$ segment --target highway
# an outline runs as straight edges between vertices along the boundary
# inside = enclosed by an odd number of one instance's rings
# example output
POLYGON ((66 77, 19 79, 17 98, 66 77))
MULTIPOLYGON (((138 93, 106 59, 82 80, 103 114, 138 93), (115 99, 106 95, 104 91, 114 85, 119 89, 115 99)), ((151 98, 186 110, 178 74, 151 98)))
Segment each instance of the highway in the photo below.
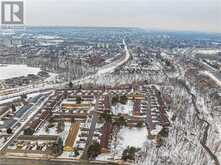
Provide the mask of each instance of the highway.
MULTIPOLYGON (((114 72, 115 69, 123 65, 130 59, 130 55, 126 42, 123 40, 124 47, 125 51, 125 55, 119 60, 115 61, 100 68, 95 74, 84 77, 73 81, 71 82, 74 84, 84 83, 91 79, 95 78, 98 76, 105 74, 114 72)), ((68 84, 68 82, 64 82, 66 83, 52 84, 47 84, 49 85, 41 84, 35 86, 37 87, 31 88, 26 88, 22 87, 21 86, 22 90, 19 90, 20 88, 17 89, 18 92, 12 94, 0 96, 0 101, 8 99, 15 97, 18 97, 22 95, 23 94, 28 94, 37 92, 42 91, 50 90, 51 89, 60 88, 68 84)))
MULTIPOLYGON (((77 80, 71 81, 74 83, 72 84, 83 83, 88 80, 104 74, 110 73, 114 72, 115 69, 123 65, 129 60, 130 56, 130 54, 126 44, 124 40, 123 41, 123 42, 125 50, 125 54, 121 60, 115 61, 112 63, 105 66, 104 66, 93 75, 87 76, 83 78, 77 80)), ((40 105, 37 104, 32 107, 33 111, 28 117, 14 133, 7 141, 4 145, 1 146, 0 150, 2 151, 15 137, 19 135, 19 134, 29 121, 37 114, 41 107, 45 104, 49 97, 43 101, 40 105)), ((17 97, 21 95, 21 94, 25 94, 32 93, 36 92, 49 90, 54 88, 58 88, 62 86, 67 85, 67 83, 61 83, 63 84, 59 84, 49 85, 45 87, 36 88, 28 89, 24 91, 12 94, 13 95, 8 95, 5 97, 1 96, 0 99, 0 101, 3 100, 10 98, 17 97)), ((93 115, 93 117, 92 121, 94 121, 96 115, 93 115)), ((95 124, 93 124, 91 125, 96 125, 96 121, 95 124)))

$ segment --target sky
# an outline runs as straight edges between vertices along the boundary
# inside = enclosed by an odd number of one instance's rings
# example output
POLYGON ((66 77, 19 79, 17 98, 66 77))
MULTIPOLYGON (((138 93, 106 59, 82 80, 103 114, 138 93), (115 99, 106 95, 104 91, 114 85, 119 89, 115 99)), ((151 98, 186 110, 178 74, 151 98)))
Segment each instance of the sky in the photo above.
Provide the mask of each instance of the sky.
POLYGON ((42 26, 94 26, 117 27, 139 27, 149 29, 176 30, 196 31, 215 32, 221 32, 221 0, 25 0, 25 22, 27 25, 42 26))

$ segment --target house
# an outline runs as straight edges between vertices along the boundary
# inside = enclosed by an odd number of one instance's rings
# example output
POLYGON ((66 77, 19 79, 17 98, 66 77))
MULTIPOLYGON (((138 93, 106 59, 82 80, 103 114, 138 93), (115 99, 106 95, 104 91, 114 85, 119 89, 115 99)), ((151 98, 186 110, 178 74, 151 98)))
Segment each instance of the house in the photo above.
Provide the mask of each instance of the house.
POLYGON ((101 130, 101 134, 102 134, 100 138, 100 141, 101 149, 103 153, 108 152, 109 148, 109 142, 113 128, 113 126, 111 122, 107 122, 102 126, 101 130))
POLYGON ((141 111, 141 100, 134 100, 133 109, 133 115, 140 115, 141 111))
POLYGON ((153 85, 149 87, 147 87, 147 96, 146 96, 148 104, 146 112, 146 124, 149 134, 154 136, 158 134, 160 131, 160 129, 167 128, 169 127, 170 123, 166 113, 165 108, 164 102, 161 95, 159 90, 153 85))
POLYGON ((7 154, 11 156, 22 156, 35 157, 37 158, 45 156, 49 157, 51 156, 52 157, 60 155, 62 153, 63 143, 60 137, 59 136, 49 135, 20 135, 6 150, 7 154))
POLYGON ((137 92, 133 92, 129 94, 128 97, 129 100, 144 100, 145 98, 141 93, 137 92))
POLYGON ((89 101, 86 101, 82 100, 81 103, 77 103, 76 99, 74 98, 70 98, 63 100, 61 104, 61 109, 65 110, 69 110, 82 109, 90 109, 91 105, 92 107, 93 102, 89 101))

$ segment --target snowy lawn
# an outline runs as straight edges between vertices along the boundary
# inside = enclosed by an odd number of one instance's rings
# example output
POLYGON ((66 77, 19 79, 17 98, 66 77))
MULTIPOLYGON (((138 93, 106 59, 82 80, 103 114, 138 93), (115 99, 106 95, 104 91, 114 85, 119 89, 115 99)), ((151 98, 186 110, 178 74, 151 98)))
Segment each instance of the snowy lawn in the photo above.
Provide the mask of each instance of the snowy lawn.
POLYGON ((119 132, 117 136, 118 138, 117 142, 112 141, 111 147, 111 152, 109 153, 104 153, 99 155, 96 159, 97 160, 110 160, 114 158, 114 160, 120 160, 123 152, 127 147, 128 146, 132 146, 138 148, 142 148, 147 141, 148 141, 147 136, 148 133, 146 128, 145 127, 141 128, 133 128, 123 127, 119 132))
POLYGON ((57 135, 61 137, 63 141, 63 144, 65 144, 65 141, 68 135, 71 124, 70 122, 65 122, 65 124, 64 131, 59 133, 57 133, 57 127, 56 129, 57 123, 54 123, 55 126, 51 128, 48 128, 48 131, 45 130, 47 130, 46 128, 48 124, 48 122, 46 122, 39 130, 39 131, 34 134, 37 135, 57 135))
POLYGON ((133 107, 133 101, 129 100, 126 105, 120 104, 122 103, 117 103, 117 105, 116 106, 112 106, 112 111, 114 115, 116 115, 120 113, 121 114, 127 114, 131 116, 132 115, 133 107))
POLYGON ((134 146, 132 147, 142 148, 143 144, 148 140, 147 137, 148 132, 147 131, 146 127, 140 128, 130 128, 126 127, 122 129, 121 129, 119 133, 120 138, 121 136, 121 142, 119 143, 123 144, 120 146, 124 149, 128 146, 134 146))
POLYGON ((76 160, 80 159, 80 156, 84 153, 81 151, 79 151, 79 156, 75 156, 74 152, 68 152, 64 151, 58 158, 65 158, 74 159, 78 159, 76 160))

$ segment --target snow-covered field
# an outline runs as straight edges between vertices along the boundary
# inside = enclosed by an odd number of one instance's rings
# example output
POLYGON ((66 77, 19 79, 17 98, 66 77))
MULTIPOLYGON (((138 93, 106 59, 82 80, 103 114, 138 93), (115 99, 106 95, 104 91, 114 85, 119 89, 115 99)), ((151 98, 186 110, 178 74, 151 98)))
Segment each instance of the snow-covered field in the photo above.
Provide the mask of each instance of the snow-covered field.
MULTIPOLYGON (((17 77, 23 76, 27 76, 29 74, 35 74, 35 75, 42 69, 38 68, 30 67, 26 65, 4 65, 0 66, 0 80, 1 80, 17 77)), ((48 82, 55 81, 57 74, 53 73, 49 73, 50 77, 46 78, 45 81, 48 82)))
POLYGON ((37 68, 29 67, 25 65, 2 65, 4 66, 0 66, 0 80, 8 79, 10 78, 23 76, 27 76, 29 74, 37 74, 40 70, 40 68, 37 68))

